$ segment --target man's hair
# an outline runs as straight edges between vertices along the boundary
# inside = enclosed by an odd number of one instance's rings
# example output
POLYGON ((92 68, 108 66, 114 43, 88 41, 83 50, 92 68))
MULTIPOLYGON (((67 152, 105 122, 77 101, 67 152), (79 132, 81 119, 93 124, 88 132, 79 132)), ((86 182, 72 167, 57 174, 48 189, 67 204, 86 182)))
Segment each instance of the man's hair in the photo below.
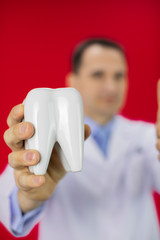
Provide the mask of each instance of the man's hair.
POLYGON ((126 59, 126 54, 124 49, 120 44, 109 39, 101 38, 90 38, 92 39, 88 39, 80 43, 75 49, 72 56, 72 71, 77 74, 81 64, 82 56, 87 48, 93 45, 99 45, 103 47, 112 48, 117 50, 121 52, 124 56, 126 59))

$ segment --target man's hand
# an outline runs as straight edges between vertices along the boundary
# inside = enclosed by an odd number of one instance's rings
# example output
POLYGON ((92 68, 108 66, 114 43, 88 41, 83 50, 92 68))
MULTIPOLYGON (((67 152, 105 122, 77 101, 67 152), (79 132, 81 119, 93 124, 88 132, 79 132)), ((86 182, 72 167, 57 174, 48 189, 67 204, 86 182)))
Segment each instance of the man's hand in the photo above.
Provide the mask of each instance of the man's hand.
POLYGON ((156 127, 157 141, 156 147, 159 152, 158 157, 159 161, 160 159, 160 79, 158 80, 157 89, 157 99, 158 105, 157 118, 156 127))
MULTIPOLYGON (((19 204, 23 213, 33 209, 39 206, 46 200, 50 198, 53 193, 56 186, 61 179, 65 176, 66 172, 62 165, 61 160, 55 148, 53 148, 47 171, 45 175, 39 175, 37 176, 31 173, 30 172, 28 167, 37 164, 40 160, 40 156, 39 152, 33 149, 29 150, 24 150, 24 140, 31 138, 34 134, 34 129, 33 125, 29 122, 21 122, 24 117, 24 104, 20 104, 13 107, 7 119, 7 123, 9 127, 4 133, 4 140, 8 146, 12 151, 8 156, 8 161, 11 167, 15 168, 14 169, 15 182, 19 189, 18 194, 18 198, 19 204)), ((90 127, 85 124, 85 138, 84 140, 88 138, 91 132, 90 127)))

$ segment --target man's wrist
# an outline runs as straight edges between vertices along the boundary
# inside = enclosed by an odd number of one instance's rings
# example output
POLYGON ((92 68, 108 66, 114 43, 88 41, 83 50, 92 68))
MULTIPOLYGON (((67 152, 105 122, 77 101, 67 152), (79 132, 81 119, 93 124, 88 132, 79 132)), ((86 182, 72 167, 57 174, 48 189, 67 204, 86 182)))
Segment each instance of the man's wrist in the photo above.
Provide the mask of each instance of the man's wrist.
POLYGON ((21 192, 23 191, 18 190, 18 200, 20 208, 21 208, 22 214, 23 215, 29 211, 30 211, 37 208, 43 204, 43 201, 39 201, 30 199, 26 197, 24 193, 21 192))

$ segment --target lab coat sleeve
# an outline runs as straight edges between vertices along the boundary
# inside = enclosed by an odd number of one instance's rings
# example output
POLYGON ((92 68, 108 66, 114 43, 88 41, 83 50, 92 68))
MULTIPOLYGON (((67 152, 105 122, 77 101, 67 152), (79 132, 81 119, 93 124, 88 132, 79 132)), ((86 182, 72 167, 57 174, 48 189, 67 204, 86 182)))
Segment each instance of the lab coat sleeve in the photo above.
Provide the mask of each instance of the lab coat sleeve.
POLYGON ((33 229, 35 225, 39 222, 43 215, 45 206, 45 203, 43 204, 38 208, 29 212, 26 214, 22 215, 20 208, 18 204, 17 195, 17 190, 14 178, 13 170, 8 164, 5 170, 1 175, 0 178, 0 221, 12 235, 20 237, 21 236, 26 236, 33 229))
POLYGON ((11 215, 10 222, 11 230, 14 236, 24 236, 28 234, 39 220, 43 211, 44 206, 45 208, 45 203, 44 203, 39 207, 31 211, 30 211, 23 215, 21 211, 20 207, 18 203, 17 192, 18 194, 18 189, 16 186, 10 196, 10 207, 11 215))
POLYGON ((145 163, 146 161, 148 171, 146 171, 150 174, 151 184, 151 189, 157 191, 159 194, 160 192, 160 162, 158 159, 158 151, 156 148, 157 138, 156 133, 156 129, 154 124, 150 124, 150 125, 145 132, 144 130, 142 134, 144 136, 143 143, 144 141, 145 153, 145 163))

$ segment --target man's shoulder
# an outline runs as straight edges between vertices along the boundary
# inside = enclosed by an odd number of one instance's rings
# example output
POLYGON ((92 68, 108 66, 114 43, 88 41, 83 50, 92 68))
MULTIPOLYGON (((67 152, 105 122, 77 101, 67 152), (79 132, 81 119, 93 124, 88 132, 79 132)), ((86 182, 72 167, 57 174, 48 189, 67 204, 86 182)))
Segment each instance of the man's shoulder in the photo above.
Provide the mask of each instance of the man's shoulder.
POLYGON ((150 122, 148 122, 141 120, 136 120, 130 119, 126 117, 121 115, 117 115, 117 117, 116 115, 117 121, 121 126, 123 129, 123 126, 126 131, 131 131, 133 133, 139 133, 143 132, 141 133, 150 132, 155 133, 155 124, 150 122))

